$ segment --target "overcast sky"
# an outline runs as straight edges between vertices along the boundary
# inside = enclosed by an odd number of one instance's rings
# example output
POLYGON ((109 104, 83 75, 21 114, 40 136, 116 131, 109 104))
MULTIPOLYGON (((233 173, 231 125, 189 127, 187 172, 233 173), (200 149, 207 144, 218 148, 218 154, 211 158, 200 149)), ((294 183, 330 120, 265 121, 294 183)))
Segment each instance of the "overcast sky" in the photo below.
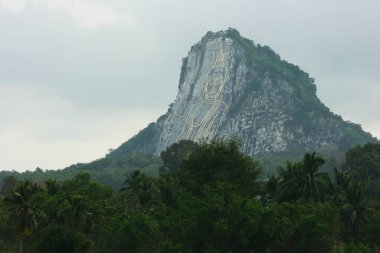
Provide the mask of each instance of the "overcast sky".
POLYGON ((166 111, 168 106, 176 96, 182 58, 186 56, 192 45, 199 41, 206 32, 224 30, 230 27, 238 29, 243 36, 263 45, 268 45, 288 61, 295 64, 315 78, 319 97, 334 112, 346 119, 359 124, 374 135, 380 138, 380 1, 376 0, 233 0, 229 1, 183 0, 9 0, 0 0, 0 170, 24 170, 39 167, 43 169, 59 169, 78 162, 87 162, 104 156, 109 148, 116 148, 166 111))

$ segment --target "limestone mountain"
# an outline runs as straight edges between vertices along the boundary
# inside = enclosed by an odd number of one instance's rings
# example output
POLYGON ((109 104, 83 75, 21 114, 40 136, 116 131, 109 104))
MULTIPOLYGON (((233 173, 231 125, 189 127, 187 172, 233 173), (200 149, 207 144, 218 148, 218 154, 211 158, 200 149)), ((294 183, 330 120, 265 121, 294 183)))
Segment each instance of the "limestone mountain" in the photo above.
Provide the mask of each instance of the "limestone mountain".
POLYGON ((177 97, 170 107, 167 113, 109 154, 112 158, 132 153, 145 153, 158 154, 171 144, 182 139, 188 139, 196 141, 216 137, 237 137, 242 140, 242 152, 252 155, 281 152, 300 152, 328 150, 343 151, 352 146, 374 140, 370 134, 363 131, 359 125, 344 121, 341 117, 331 112, 316 96, 316 86, 313 79, 297 66, 287 62, 267 46, 262 46, 242 37, 237 30, 231 28, 225 31, 209 32, 196 44, 192 48, 182 64, 177 97))

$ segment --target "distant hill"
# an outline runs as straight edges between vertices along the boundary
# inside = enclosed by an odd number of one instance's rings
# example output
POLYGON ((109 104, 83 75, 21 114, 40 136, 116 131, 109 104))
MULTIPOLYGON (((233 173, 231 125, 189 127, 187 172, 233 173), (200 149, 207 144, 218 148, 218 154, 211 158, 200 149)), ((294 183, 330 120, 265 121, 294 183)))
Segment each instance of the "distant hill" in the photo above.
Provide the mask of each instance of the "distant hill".
POLYGON ((131 154, 122 157, 114 158, 109 157, 96 160, 92 162, 84 164, 79 163, 61 170, 48 170, 44 171, 39 168, 33 171, 28 171, 21 173, 13 171, 0 171, 0 190, 1 188, 3 179, 10 176, 14 176, 18 179, 28 179, 36 181, 42 181, 51 178, 55 178, 59 180, 64 180, 72 178, 75 175, 80 172, 89 173, 94 181, 108 185, 114 189, 119 189, 125 179, 127 174, 133 170, 140 169, 147 175, 156 176, 158 175, 159 168, 162 164, 161 159, 157 156, 145 154, 131 154))

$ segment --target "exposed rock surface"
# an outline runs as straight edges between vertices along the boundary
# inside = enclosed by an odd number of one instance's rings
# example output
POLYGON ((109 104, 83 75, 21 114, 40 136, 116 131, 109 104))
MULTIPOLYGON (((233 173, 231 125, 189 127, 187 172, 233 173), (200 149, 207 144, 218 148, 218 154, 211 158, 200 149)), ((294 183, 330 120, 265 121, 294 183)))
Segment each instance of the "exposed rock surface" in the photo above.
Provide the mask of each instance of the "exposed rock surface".
POLYGON ((210 139, 216 136, 225 137, 237 136, 242 140, 242 151, 249 155, 295 150, 310 151, 327 149, 332 150, 344 150, 353 145, 373 140, 371 135, 363 131, 359 125, 343 121, 341 117, 334 114, 317 98, 314 80, 296 66, 280 59, 278 55, 266 46, 255 45, 252 41, 244 38, 234 29, 215 33, 209 32, 196 44, 192 47, 188 55, 183 61, 179 84, 178 95, 166 114, 150 125, 110 154, 112 156, 141 152, 158 154, 171 144, 182 139, 198 140, 203 139, 210 139))

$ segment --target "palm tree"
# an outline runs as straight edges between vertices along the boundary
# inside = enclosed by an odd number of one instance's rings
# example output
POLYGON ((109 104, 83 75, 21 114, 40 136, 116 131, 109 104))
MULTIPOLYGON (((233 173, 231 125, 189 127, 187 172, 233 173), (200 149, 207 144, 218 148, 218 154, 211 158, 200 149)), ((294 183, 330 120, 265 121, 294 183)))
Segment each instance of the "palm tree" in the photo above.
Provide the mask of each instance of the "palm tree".
POLYGON ((294 163, 288 162, 285 168, 280 168, 279 172, 280 180, 281 178, 279 191, 280 195, 280 200, 285 201, 298 200, 296 199, 302 198, 306 201, 315 200, 322 200, 324 191, 327 187, 328 181, 328 177, 326 173, 317 172, 320 168, 325 162, 323 159, 314 152, 312 153, 307 153, 305 154, 302 162, 298 162, 294 163))
POLYGON ((141 176, 142 174, 140 170, 134 170, 128 174, 124 182, 123 183, 124 187, 122 187, 120 191, 124 192, 125 191, 131 190, 133 191, 137 191, 140 187, 141 176))
POLYGON ((368 208, 367 203, 363 197, 363 185, 360 181, 356 183, 351 183, 347 191, 347 204, 342 206, 342 220, 345 225, 346 229, 346 234, 349 227, 353 237, 356 242, 359 234, 360 225, 364 219, 364 215, 368 208))
POLYGON ((88 205, 83 196, 79 194, 74 194, 69 196, 66 203, 66 207, 62 210, 65 215, 70 219, 72 228, 77 228, 81 230, 85 227, 87 219, 92 215, 92 213, 88 211, 88 205))
POLYGON ((279 172, 280 179, 279 186, 279 200, 282 201, 290 201, 298 199, 300 194, 299 190, 301 187, 301 168, 302 164, 300 163, 292 163, 288 161, 287 162, 286 167, 280 167, 279 172))
POLYGON ((264 186, 265 188, 264 187, 265 198, 272 199, 276 198, 278 193, 279 188, 280 178, 272 174, 272 176, 268 178, 264 186))
POLYGON ((161 176, 159 181, 158 182, 157 187, 158 185, 158 193, 160 198, 163 203, 169 206, 173 207, 176 205, 175 186, 175 185, 171 176, 167 175, 163 176, 161 176))
POLYGON ((303 179, 302 186, 302 195, 304 200, 308 201, 312 199, 321 199, 323 193, 322 188, 323 190, 324 183, 328 175, 325 173, 318 172, 319 168, 326 162, 315 152, 311 153, 305 153, 302 164, 302 181, 303 179))
POLYGON ((41 188, 39 187, 37 183, 33 182, 30 180, 26 180, 19 182, 16 186, 14 191, 22 195, 22 196, 25 200, 26 201, 30 200, 33 194, 37 193, 41 188))
POLYGON ((20 243, 19 253, 23 253, 23 240, 25 235, 38 228, 37 227, 36 210, 34 209, 23 195, 17 192, 13 192, 10 197, 5 197, 3 201, 6 207, 6 208, 10 214, 13 222, 15 223, 15 227, 19 235, 19 245, 20 243))
POLYGON ((147 207, 152 200, 153 198, 153 191, 152 193, 153 182, 150 178, 143 175, 141 179, 141 187, 138 196, 140 205, 144 208, 147 207))
POLYGON ((331 185, 330 188, 331 190, 330 194, 330 198, 334 204, 335 203, 338 207, 339 206, 346 202, 347 200, 346 194, 350 185, 352 182, 352 178, 350 174, 340 169, 334 168, 334 181, 331 185))
POLYGON ((153 197, 153 181, 151 178, 140 172, 140 170, 134 170, 128 175, 123 184, 126 185, 119 191, 125 192, 128 199, 129 203, 135 206, 139 205, 144 208, 148 206, 148 204, 152 201, 153 197))
POLYGON ((11 194, 15 187, 16 187, 18 180, 14 177, 16 176, 8 176, 4 178, 3 178, 2 182, 2 186, 0 191, 0 195, 6 196, 11 194))
POLYGON ((55 179, 49 179, 44 182, 45 184, 45 188, 48 194, 52 196, 56 195, 58 192, 60 188, 59 182, 55 179))

